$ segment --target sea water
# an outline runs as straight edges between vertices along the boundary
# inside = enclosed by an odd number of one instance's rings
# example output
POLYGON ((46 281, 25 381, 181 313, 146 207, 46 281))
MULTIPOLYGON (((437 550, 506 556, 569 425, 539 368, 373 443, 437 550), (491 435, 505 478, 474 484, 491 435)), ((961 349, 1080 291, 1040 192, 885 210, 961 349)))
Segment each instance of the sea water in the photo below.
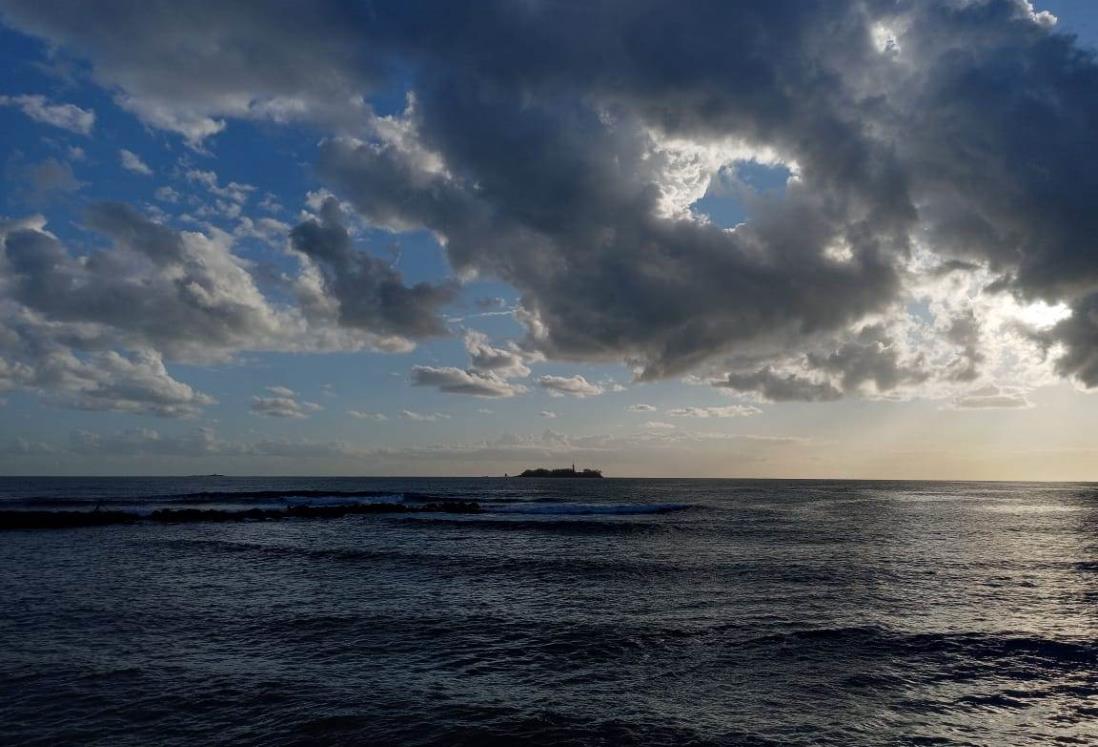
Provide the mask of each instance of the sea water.
POLYGON ((476 500, 484 509, 477 515, 418 513, 212 524, 154 524, 0 532, 0 742, 7 744, 587 744, 858 745, 913 744, 1007 745, 1098 744, 1098 485, 1066 484, 693 480, 208 478, 50 479, 0 478, 0 508, 67 510, 277 506, 366 500, 476 500))

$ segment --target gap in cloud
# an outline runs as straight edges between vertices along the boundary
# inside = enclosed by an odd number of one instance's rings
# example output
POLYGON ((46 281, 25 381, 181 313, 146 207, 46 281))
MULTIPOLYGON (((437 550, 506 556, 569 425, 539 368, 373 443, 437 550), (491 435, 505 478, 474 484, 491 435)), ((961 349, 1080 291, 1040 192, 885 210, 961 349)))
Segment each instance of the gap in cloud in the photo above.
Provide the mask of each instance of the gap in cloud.
POLYGON ((748 203, 754 196, 781 196, 793 172, 783 164, 766 164, 749 160, 735 162, 720 169, 712 178, 705 195, 690 206, 694 213, 704 215, 714 224, 722 228, 731 228, 747 220, 749 213, 748 203))
POLYGON ((234 181, 257 185, 253 205, 258 205, 268 192, 273 194, 283 208, 283 216, 295 216, 300 209, 307 191, 320 188, 321 184, 313 177, 310 165, 316 157, 317 130, 294 123, 274 124, 269 122, 234 119, 229 127, 206 142, 210 156, 187 154, 194 168, 215 170, 224 182, 234 181))
POLYGON ((411 285, 421 282, 435 283, 454 276, 441 245, 430 231, 423 229, 400 232, 394 232, 384 229, 371 227, 364 229, 358 237, 358 248, 386 261, 401 274, 406 284, 411 285))
POLYGON ((1076 0, 1037 0, 1032 3, 1036 12, 1048 11, 1058 18, 1054 28, 1058 32, 1075 34, 1080 45, 1098 51, 1098 4, 1083 2, 1076 0))
POLYGON ((372 92, 368 98, 368 102, 378 117, 393 116, 398 117, 404 113, 408 103, 408 95, 414 90, 412 85, 413 77, 410 68, 402 71, 391 71, 387 81, 388 85, 372 92))
POLYGON ((520 301, 513 287, 503 282, 491 279, 474 279, 463 284, 460 300, 446 317, 452 328, 460 327, 479 330, 496 340, 522 338, 526 333, 526 328, 516 320, 514 313, 520 301))

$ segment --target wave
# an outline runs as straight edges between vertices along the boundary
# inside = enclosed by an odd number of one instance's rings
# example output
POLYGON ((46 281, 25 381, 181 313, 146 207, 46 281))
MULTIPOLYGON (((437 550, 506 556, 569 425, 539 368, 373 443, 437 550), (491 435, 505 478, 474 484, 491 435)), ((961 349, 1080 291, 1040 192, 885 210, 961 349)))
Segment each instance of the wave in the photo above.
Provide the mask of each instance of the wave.
POLYGON ((446 529, 523 532, 539 532, 578 535, 616 535, 665 531, 673 529, 659 523, 636 521, 604 521, 589 519, 536 519, 474 518, 464 519, 436 517, 424 518, 407 517, 407 523, 446 529))
MULTIPOLYGON (((458 570, 473 577, 505 575, 510 579, 561 580, 575 573, 582 573, 587 581, 597 577, 611 577, 618 581, 627 576, 644 579, 647 584, 658 578, 671 577, 689 578, 694 569, 661 562, 632 558, 566 555, 540 556, 536 555, 517 557, 505 554, 467 554, 448 551, 422 551, 401 546, 370 549, 355 546, 325 547, 291 544, 270 544, 263 542, 173 536, 154 540, 159 546, 186 551, 206 552, 259 559, 296 561, 307 560, 377 566, 386 564, 406 569, 415 567, 452 574, 458 570)), ((664 631, 660 634, 666 637, 678 634, 664 631)))
POLYGON ((505 508, 494 509, 491 513, 504 514, 576 516, 599 515, 613 516, 618 515, 626 516, 630 515, 663 514, 687 510, 695 507, 688 504, 670 503, 642 503, 596 504, 562 503, 546 503, 511 505, 505 508))
POLYGON ((87 510, 79 511, 0 510, 0 530, 66 529, 131 524, 146 522, 165 524, 181 524, 277 520, 286 519, 335 519, 357 515, 391 513, 409 514, 414 513, 470 514, 480 512, 479 503, 465 501, 448 501, 411 506, 388 502, 344 503, 320 505, 283 505, 272 508, 257 506, 241 509, 227 510, 219 507, 205 508, 186 507, 162 508, 150 511, 87 510))
POLYGON ((946 657, 971 664, 1004 659, 1012 661, 1021 667, 1071 668, 1081 665, 1091 666, 1098 665, 1098 645, 1091 641, 1054 639, 1035 636, 974 632, 906 634, 875 626, 844 627, 798 630, 752 638, 742 643, 747 646, 802 645, 815 648, 833 645, 864 654, 870 653, 891 656, 946 657))
POLYGON ((185 493, 100 497, 61 498, 49 496, 11 498, 0 501, 0 506, 7 508, 67 508, 100 505, 106 507, 137 506, 167 504, 204 505, 309 506, 352 505, 367 503, 436 503, 467 500, 464 496, 447 496, 405 491, 300 489, 294 490, 227 491, 204 491, 185 493))

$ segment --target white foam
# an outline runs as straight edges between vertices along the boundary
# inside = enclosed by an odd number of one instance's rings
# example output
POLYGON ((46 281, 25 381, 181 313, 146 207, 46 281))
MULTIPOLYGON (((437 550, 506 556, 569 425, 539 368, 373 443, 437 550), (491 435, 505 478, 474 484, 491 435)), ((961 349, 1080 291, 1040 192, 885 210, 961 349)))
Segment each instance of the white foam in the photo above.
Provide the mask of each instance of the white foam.
POLYGON ((333 496, 313 496, 309 497, 289 496, 283 498, 281 504, 274 504, 273 507, 288 506, 306 506, 313 507, 359 505, 376 504, 394 504, 404 502, 404 497, 400 494, 363 497, 333 496))

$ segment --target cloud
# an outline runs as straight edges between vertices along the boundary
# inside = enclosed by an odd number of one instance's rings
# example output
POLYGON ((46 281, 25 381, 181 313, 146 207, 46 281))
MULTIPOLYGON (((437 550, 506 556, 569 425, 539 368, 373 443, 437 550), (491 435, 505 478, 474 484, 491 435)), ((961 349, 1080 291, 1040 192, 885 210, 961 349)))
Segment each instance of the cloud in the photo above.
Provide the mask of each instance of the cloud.
POLYGON ((951 409, 964 410, 1003 409, 1027 409, 1034 406, 1022 391, 990 385, 978 388, 955 398, 950 404, 951 409))
POLYGON ((503 378, 519 378, 529 376, 530 370, 526 364, 530 360, 537 360, 538 356, 532 356, 528 351, 523 351, 512 342, 506 348, 493 347, 489 342, 486 334, 473 330, 466 330, 464 337, 465 346, 470 358, 470 367, 481 372, 491 372, 503 378))
POLYGON ((70 253, 58 239, 38 225, 16 225, 4 235, 4 258, 10 279, 7 288, 9 297, 53 322, 90 325, 102 336, 111 336, 129 345, 152 347, 178 358, 205 358, 219 350, 245 348, 281 337, 285 328, 300 323, 267 303, 244 264, 229 252, 229 238, 220 234, 180 233, 149 220, 124 204, 108 203, 91 206, 86 217, 87 225, 113 240, 113 249, 95 253, 85 260, 70 253))
POLYGON ((143 175, 152 175, 153 171, 138 155, 126 149, 119 149, 120 164, 123 168, 132 172, 143 175))
POLYGON ((1075 300, 1070 317, 1059 321, 1052 329, 1035 335, 1042 340, 1047 349, 1059 344, 1063 346, 1063 352, 1056 361, 1056 369, 1060 374, 1073 377, 1089 389, 1098 385, 1098 292, 1094 292, 1075 300))
POLYGON ((511 397, 518 393, 525 391, 525 387, 509 383, 492 372, 484 373, 473 371, 468 371, 453 367, 435 367, 418 365, 411 368, 412 385, 417 386, 433 386, 446 393, 464 394, 487 398, 504 397, 511 397))
POLYGON ((154 193, 157 200, 173 204, 178 203, 181 197, 178 191, 169 186, 166 185, 158 188, 154 193))
POLYGON ((70 163, 53 157, 49 157, 39 162, 33 163, 23 163, 17 158, 9 162, 7 178, 14 186, 13 192, 17 194, 21 192, 28 202, 35 205, 46 202, 57 196, 77 192, 87 184, 76 177, 70 163))
POLYGON ((380 422, 388 421, 388 417, 384 414, 362 410, 348 410, 347 414, 356 419, 363 420, 372 420, 380 422))
POLYGON ((0 357, 0 382, 38 392, 46 401, 63 406, 189 416, 213 401, 172 378, 163 361, 212 362, 229 360, 244 350, 305 350, 407 349, 407 340, 343 328, 326 316, 270 299, 260 290, 248 264, 232 253, 233 237, 211 228, 207 233, 177 231, 147 218, 124 204, 100 203, 87 209, 85 225, 109 239, 110 245, 88 253, 72 249, 50 232, 41 216, 0 223, 0 357))
POLYGON ((481 397, 511 397, 528 391, 525 386, 508 381, 508 379, 529 376, 530 371, 525 362, 532 357, 511 343, 505 348, 494 347, 490 344, 486 335, 474 330, 467 330, 464 336, 464 343, 470 358, 470 367, 465 370, 453 367, 412 366, 411 375, 413 386, 433 386, 446 393, 471 395, 481 397))
POLYGON ((27 116, 37 121, 84 135, 90 135, 96 119, 94 111, 84 109, 72 104, 52 104, 42 95, 20 95, 18 96, 0 96, 0 106, 10 106, 18 108, 27 116))
POLYGON ((23 437, 17 437, 0 446, 0 455, 10 457, 23 457, 43 455, 55 455, 62 451, 52 444, 47 442, 29 440, 23 437))
POLYGON ((643 426, 644 428, 652 430, 670 430, 678 427, 673 424, 660 421, 646 421, 643 426))
MULTIPOLYGON (((236 3, 196 13, 191 5, 10 1, 4 21, 88 63, 92 78, 149 126, 179 134, 195 148, 237 120, 313 124, 322 135, 315 174, 373 227, 393 231, 426 230, 440 239, 456 275, 500 280, 515 288, 528 337, 521 346, 559 360, 629 363, 645 381, 707 369, 732 355, 752 358, 751 367, 723 369, 728 387, 767 399, 833 399, 837 393, 871 395, 977 382, 1003 344, 959 315, 919 341, 893 335, 915 284, 987 271, 995 279, 978 292, 987 307, 995 296, 1070 308, 1073 316, 1035 335, 1009 338, 1019 356, 1036 343, 1046 347, 1060 374, 1098 386, 1098 339, 1088 315, 1097 302, 1098 171, 1092 168, 1098 70, 1094 55, 1022 0, 714 4, 684 12, 670 4, 607 2, 578 13, 572 4, 494 3, 463 8, 427 1, 361 8, 325 2, 266 14, 236 3), (730 229, 701 214, 698 203, 716 177, 749 162, 785 168, 791 176, 776 193, 738 192, 747 219, 730 229), (406 86, 409 105, 399 114, 379 117, 369 106, 372 93, 406 86), (931 366, 913 345, 939 346, 939 337, 952 344, 950 362, 931 366), (925 250, 935 258, 920 268, 913 259, 925 250)), ((446 332, 439 312, 456 294, 452 283, 406 285, 392 267, 353 248, 336 207, 324 209, 295 228, 292 243, 309 268, 298 289, 308 318, 407 342, 446 332)), ((45 111, 46 102, 4 101, 45 111)))
POLYGON ((437 422, 443 420, 448 420, 451 416, 448 414, 436 412, 430 413, 421 413, 405 409, 401 411, 401 415, 407 420, 415 422, 437 422))
POLYGON ((214 403, 213 398, 198 392, 188 385, 173 379, 167 372, 160 357, 155 352, 145 350, 127 356, 114 352, 108 352, 93 356, 94 368, 83 368, 90 375, 87 384, 76 387, 70 404, 80 409, 121 411, 153 414, 165 417, 184 417, 196 415, 200 409, 214 403))
POLYGON ((0 339, 6 343, 0 362, 0 390, 20 388, 36 392, 49 404, 81 410, 126 412, 164 417, 193 417, 215 402, 213 398, 172 377, 167 370, 159 354, 151 350, 139 350, 126 354, 110 351, 95 352, 80 358, 61 345, 47 343, 14 327, 0 326, 0 339))
POLYGON ((627 406, 627 411, 637 413, 647 413, 654 412, 658 409, 653 405, 642 403, 638 403, 627 406))
POLYGON ((831 401, 842 397, 842 391, 829 381, 815 381, 803 378, 794 373, 780 374, 767 367, 756 371, 748 372, 729 372, 723 381, 714 382, 714 386, 725 387, 742 392, 755 392, 765 400, 773 402, 796 401, 831 401))
POLYGON ((897 347, 880 324, 864 327, 853 339, 844 343, 837 349, 826 355, 809 355, 809 362, 818 369, 839 375, 844 390, 852 390, 865 383, 871 383, 877 392, 889 391, 905 381, 917 382, 927 379, 930 374, 918 360, 908 363, 901 361, 897 347))
POLYGON ((684 452, 723 465, 765 464, 769 456, 806 448, 811 441, 793 436, 761 436, 749 434, 697 433, 673 429, 656 429, 630 434, 569 436, 548 428, 539 433, 507 433, 494 438, 401 447, 366 448, 339 441, 264 438, 248 441, 227 439, 208 426, 177 432, 163 432, 155 428, 141 427, 114 431, 74 430, 67 440, 42 442, 19 438, 0 446, 0 454, 9 464, 38 464, 64 456, 88 457, 86 464, 102 464, 104 459, 119 465, 132 465, 134 457, 149 465, 151 458, 187 460, 189 470, 300 469, 301 460, 308 460, 321 469, 337 470, 343 475, 351 468, 369 471, 391 469, 394 464, 410 471, 452 475, 457 470, 484 474, 485 464, 498 463, 500 473, 539 458, 597 464, 604 468, 620 466, 624 475, 653 462, 653 456, 684 452), (728 444, 735 444, 734 452, 729 451, 728 444))
POLYGON ((587 381, 582 375, 576 375, 569 377, 546 375, 540 377, 536 380, 539 385, 547 390, 554 396, 571 396, 581 398, 600 395, 605 391, 601 385, 587 381))
POLYGON ((114 93, 117 103, 140 118, 146 125, 181 135, 192 147, 201 148, 204 140, 224 130, 227 117, 284 123, 318 120, 330 126, 353 125, 353 113, 361 111, 360 94, 381 78, 379 66, 363 43, 362 29, 371 23, 371 15, 364 10, 328 2, 311 8, 285 8, 281 13, 258 13, 247 7, 189 8, 179 4, 154 9, 107 3, 91 12, 72 2, 48 10, 18 1, 5 4, 5 22, 71 49, 92 62, 92 78, 114 93), (216 43, 195 43, 216 36, 216 43))
POLYGON ((751 406, 741 405, 729 405, 730 406, 694 407, 673 408, 666 411, 668 415, 675 417, 706 418, 727 418, 752 416, 762 413, 759 409, 751 406))
POLYGON ((554 419, 558 418, 557 413, 547 410, 543 410, 538 414, 542 417, 548 419, 554 419))
POLYGON ((299 400, 293 390, 279 386, 268 386, 267 391, 274 396, 269 397, 261 396, 253 396, 250 409, 253 413, 273 417, 302 419, 323 408, 317 403, 299 400))
POLYGON ((208 170, 190 169, 185 175, 188 181, 195 182, 203 186, 213 195, 237 204, 242 204, 246 202, 251 193, 255 190, 254 186, 233 181, 224 186, 220 185, 218 176, 215 172, 208 170))
POLYGON ((262 294, 247 264, 232 253, 232 237, 213 229, 207 233, 181 232, 155 222, 122 203, 98 203, 87 209, 86 225, 111 240, 111 247, 82 258, 45 229, 45 222, 37 218, 0 225, 4 267, 7 274, 6 297, 56 324, 95 325, 87 329, 129 344, 155 348, 173 357, 199 360, 219 357, 237 350, 334 348, 353 349, 375 343, 380 347, 404 349, 403 341, 331 327, 330 321, 300 308, 278 305, 262 294))
POLYGON ((336 199, 328 198, 321 204, 318 217, 306 220, 291 231, 291 245, 316 271, 323 293, 336 301, 339 322, 344 326, 367 329, 378 334, 394 335, 412 339, 445 335, 448 331, 439 315, 440 308, 456 298, 456 286, 450 284, 434 285, 424 282, 409 286, 404 285, 400 274, 387 263, 355 249, 349 232, 344 223, 345 217, 336 199))
POLYGON ((66 446, 66 450, 76 454, 103 456, 139 456, 162 455, 195 457, 236 453, 241 451, 219 438, 211 428, 200 428, 186 434, 175 436, 167 436, 152 428, 137 428, 107 434, 84 430, 73 431, 66 446))

